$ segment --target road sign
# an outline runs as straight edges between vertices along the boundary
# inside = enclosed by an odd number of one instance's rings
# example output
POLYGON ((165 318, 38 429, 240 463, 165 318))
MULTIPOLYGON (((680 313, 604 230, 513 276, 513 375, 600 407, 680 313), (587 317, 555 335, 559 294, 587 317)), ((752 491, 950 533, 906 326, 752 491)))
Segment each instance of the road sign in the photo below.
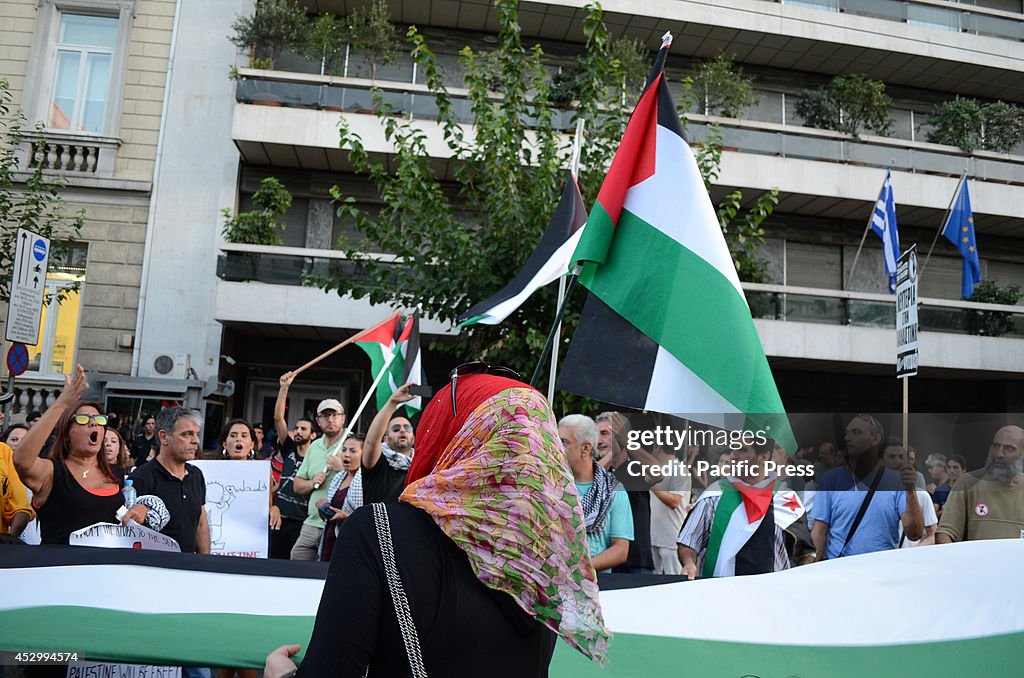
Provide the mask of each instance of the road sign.
POLYGON ((915 244, 903 253, 897 261, 896 314, 897 345, 896 350, 896 365, 897 379, 917 375, 919 356, 918 345, 918 264, 915 244))
POLYGON ((21 343, 13 343, 8 352, 6 361, 9 372, 11 376, 19 376, 27 370, 29 362, 29 353, 25 345, 21 343))
POLYGON ((6 340, 32 345, 38 344, 40 321, 46 285, 46 277, 50 247, 49 239, 25 229, 18 228, 16 239, 16 247, 10 287, 10 298, 6 327, 6 340))

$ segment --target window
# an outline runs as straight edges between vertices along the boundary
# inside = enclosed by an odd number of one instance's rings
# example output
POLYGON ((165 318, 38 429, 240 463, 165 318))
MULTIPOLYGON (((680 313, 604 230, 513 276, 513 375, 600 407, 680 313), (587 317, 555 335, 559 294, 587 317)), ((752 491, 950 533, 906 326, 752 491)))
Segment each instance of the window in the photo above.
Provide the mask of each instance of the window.
POLYGON ((54 134, 113 138, 118 135, 134 0, 40 0, 26 80, 25 101, 33 119, 40 121, 54 134))
POLYGON ((49 108, 48 125, 51 129, 64 129, 97 133, 103 132, 109 92, 112 61, 117 40, 118 18, 61 13, 57 42, 52 94, 49 108))
POLYGON ((63 302, 58 304, 56 298, 61 290, 84 280, 84 276, 71 273, 52 272, 47 275, 46 286, 47 298, 51 300, 43 309, 40 322, 39 344, 27 347, 29 354, 29 370, 42 374, 70 374, 75 364, 75 353, 81 301, 79 291, 67 293, 63 302))

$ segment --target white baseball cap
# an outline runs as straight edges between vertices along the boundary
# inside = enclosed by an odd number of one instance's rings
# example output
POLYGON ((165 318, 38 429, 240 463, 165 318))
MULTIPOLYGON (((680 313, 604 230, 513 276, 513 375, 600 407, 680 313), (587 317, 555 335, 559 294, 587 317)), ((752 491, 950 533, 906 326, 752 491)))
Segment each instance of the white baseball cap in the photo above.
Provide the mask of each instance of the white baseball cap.
POLYGON ((330 399, 326 399, 320 402, 317 408, 317 415, 318 415, 327 410, 331 410, 344 414, 344 409, 340 402, 336 399, 330 399))

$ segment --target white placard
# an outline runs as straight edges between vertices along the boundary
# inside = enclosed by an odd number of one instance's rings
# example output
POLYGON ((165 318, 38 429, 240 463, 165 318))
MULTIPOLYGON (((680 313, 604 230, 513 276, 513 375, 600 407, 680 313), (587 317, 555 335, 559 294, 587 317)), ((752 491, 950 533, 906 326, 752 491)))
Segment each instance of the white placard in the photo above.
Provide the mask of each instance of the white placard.
POLYGON ((267 558, 269 549, 268 534, 270 487, 270 460, 198 460, 190 463, 198 467, 203 473, 207 489, 205 506, 211 532, 211 554, 261 558, 267 558))
POLYGON ((18 228, 16 236, 16 247, 10 287, 10 298, 6 326, 6 340, 13 342, 20 342, 33 347, 38 343, 41 314, 46 284, 46 277, 50 247, 50 240, 29 230, 18 228))
POLYGON ((72 662, 68 664, 66 678, 181 678, 181 667, 175 666, 153 666, 117 664, 94 662, 72 662))
POLYGON ((98 523, 71 533, 68 543, 73 546, 88 546, 104 548, 131 548, 135 549, 180 552, 180 547, 176 540, 132 521, 126 525, 103 523, 98 523))
POLYGON ((897 263, 896 312, 896 329, 897 333, 896 364, 897 379, 917 375, 919 357, 918 344, 918 264, 915 244, 901 255, 897 263))

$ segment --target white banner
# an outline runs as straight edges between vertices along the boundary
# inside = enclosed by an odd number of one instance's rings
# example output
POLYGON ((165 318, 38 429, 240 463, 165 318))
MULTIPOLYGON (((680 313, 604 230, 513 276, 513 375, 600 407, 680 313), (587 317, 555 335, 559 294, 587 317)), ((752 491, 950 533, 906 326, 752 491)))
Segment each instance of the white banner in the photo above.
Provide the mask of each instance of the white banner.
POLYGON ((90 662, 73 662, 68 664, 66 678, 181 678, 181 667, 173 666, 152 666, 117 664, 90 662))
POLYGON ((198 460, 191 462, 202 471, 206 482, 207 492, 205 505, 211 532, 211 554, 261 558, 267 558, 269 549, 268 536, 270 488, 270 460, 198 460))
POLYGON ((127 525, 98 523, 71 533, 69 544, 75 546, 88 546, 104 548, 130 548, 137 549, 180 552, 180 547, 176 540, 131 521, 127 525))

